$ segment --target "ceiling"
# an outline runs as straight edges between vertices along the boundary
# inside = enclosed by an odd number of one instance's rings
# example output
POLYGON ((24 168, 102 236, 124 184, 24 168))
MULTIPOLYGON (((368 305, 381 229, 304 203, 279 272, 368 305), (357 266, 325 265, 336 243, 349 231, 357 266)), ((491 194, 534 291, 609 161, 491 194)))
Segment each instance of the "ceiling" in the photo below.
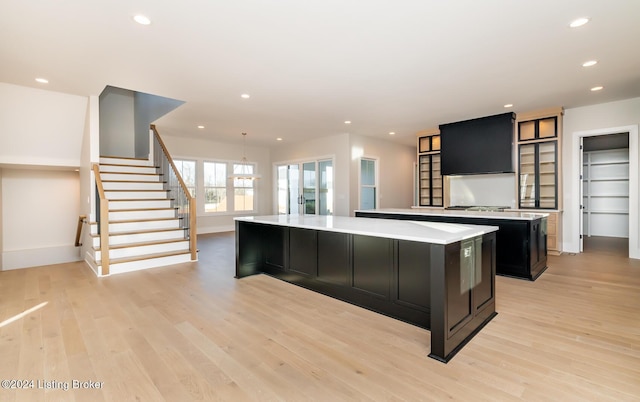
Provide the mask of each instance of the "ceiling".
POLYGON ((513 111, 522 112, 557 106, 569 108, 640 96, 640 1, 632 0, 359 0, 190 0, 183 2, 148 0, 0 0, 0 82, 86 96, 99 94, 108 85, 185 101, 184 105, 156 122, 161 133, 239 143, 247 131, 247 141, 266 146, 278 146, 291 142, 346 133, 373 136, 412 145, 417 131, 456 121, 513 111), (590 17, 590 23, 576 29, 567 25, 577 17, 590 17), (152 22, 147 26, 136 24, 131 17, 144 13, 152 22), (600 63, 586 69, 581 63, 595 58, 600 63), (36 76, 49 79, 48 85, 35 82, 36 76), (598 84, 605 87, 599 92, 589 90, 598 84))

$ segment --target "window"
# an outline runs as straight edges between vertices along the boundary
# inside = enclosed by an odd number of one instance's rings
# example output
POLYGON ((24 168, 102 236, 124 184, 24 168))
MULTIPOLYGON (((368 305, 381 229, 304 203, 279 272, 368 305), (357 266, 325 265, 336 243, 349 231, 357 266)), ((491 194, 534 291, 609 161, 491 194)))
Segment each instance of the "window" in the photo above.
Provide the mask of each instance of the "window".
POLYGON ((376 160, 370 159, 362 158, 360 168, 360 209, 374 209, 377 207, 376 198, 376 160))
POLYGON ((174 160, 174 164, 177 170, 191 194, 192 198, 196 196, 196 161, 186 160, 174 160))
POLYGON ((228 211, 227 200, 227 190, 226 186, 227 182, 227 164, 218 162, 204 162, 204 212, 223 212, 228 211))
MULTIPOLYGON (((235 211, 252 211, 254 208, 254 179, 234 178, 233 181, 234 203, 233 207, 235 211)), ((254 166, 246 163, 237 164, 233 164, 233 174, 254 174, 254 166)))
POLYGON ((256 210, 256 181, 248 178, 230 178, 231 174, 256 174, 257 168, 254 163, 241 162, 221 161, 185 160, 173 160, 176 167, 192 196, 196 198, 198 213, 214 214, 252 211, 256 210))

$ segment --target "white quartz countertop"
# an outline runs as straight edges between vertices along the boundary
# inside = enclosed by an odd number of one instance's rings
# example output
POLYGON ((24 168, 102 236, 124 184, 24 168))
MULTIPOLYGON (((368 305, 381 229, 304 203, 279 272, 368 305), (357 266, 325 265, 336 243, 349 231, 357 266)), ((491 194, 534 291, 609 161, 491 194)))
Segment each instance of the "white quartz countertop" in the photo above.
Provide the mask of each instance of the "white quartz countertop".
POLYGON ((424 222, 400 220, 375 219, 339 216, 296 215, 273 215, 269 216, 259 216, 237 217, 233 219, 239 221, 326 231, 354 234, 438 244, 448 244, 496 231, 499 227, 489 226, 431 222, 424 222))
POLYGON ((494 219, 521 220, 533 220, 548 216, 548 213, 534 213, 511 211, 478 211, 456 210, 450 210, 434 208, 425 208, 416 207, 403 209, 399 208, 384 208, 373 210, 357 210, 354 212, 390 214, 413 215, 439 216, 466 217, 494 219))

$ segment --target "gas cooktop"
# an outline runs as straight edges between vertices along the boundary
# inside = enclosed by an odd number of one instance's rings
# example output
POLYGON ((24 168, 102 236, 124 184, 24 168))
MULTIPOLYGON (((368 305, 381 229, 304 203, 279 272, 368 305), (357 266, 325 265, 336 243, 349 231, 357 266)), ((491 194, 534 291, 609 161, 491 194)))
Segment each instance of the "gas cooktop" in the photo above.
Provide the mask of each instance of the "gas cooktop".
POLYGON ((451 210, 458 210, 479 211, 495 211, 500 212, 510 208, 506 206, 449 206, 451 207, 447 207, 444 209, 451 210))

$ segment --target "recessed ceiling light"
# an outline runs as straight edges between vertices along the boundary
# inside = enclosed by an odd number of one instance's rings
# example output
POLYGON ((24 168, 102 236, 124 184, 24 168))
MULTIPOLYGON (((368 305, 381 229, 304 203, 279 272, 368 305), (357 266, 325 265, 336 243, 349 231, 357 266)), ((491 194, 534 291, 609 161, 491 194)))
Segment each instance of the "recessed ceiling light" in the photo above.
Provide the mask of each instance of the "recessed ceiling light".
POLYGON ((349 120, 347 120, 343 123, 347 124, 351 124, 351 121, 349 120))
POLYGON ((37 82, 45 84, 49 82, 47 79, 43 78, 36 78, 35 81, 37 81, 37 82))
POLYGON ((245 93, 246 94, 242 94, 241 97, 245 99, 251 98, 250 97, 250 95, 245 93))
POLYGON ((513 104, 506 104, 505 103, 504 108, 509 108, 513 107, 513 104))
POLYGON ((393 132, 389 132, 389 135, 394 135, 397 133, 393 132))
POLYGON ((581 17, 573 21, 568 25, 572 28, 574 28, 579 27, 584 25, 590 21, 590 19, 585 17, 581 17))
POLYGON ((281 141, 284 140, 280 137, 277 137, 276 139, 277 141, 281 141))
POLYGON ((202 125, 200 125, 196 127, 199 129, 203 129, 206 127, 202 125))
POLYGON ((603 89, 605 87, 601 86, 594 86, 596 87, 592 87, 591 90, 592 91, 599 91, 603 89))
POLYGON ((149 25, 151 22, 151 20, 147 17, 143 15, 137 15, 133 17, 134 21, 142 25, 149 25))
POLYGON ((584 67, 588 67, 596 65, 599 62, 596 60, 590 60, 585 62, 581 65, 584 67))

